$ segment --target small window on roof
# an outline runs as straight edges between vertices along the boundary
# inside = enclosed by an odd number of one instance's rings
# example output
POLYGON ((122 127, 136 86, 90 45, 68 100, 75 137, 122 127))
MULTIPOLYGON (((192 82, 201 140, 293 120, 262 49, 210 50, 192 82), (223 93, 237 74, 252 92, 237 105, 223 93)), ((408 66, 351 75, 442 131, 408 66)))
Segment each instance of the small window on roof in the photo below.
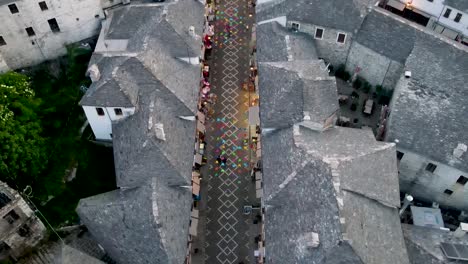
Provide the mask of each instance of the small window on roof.
POLYGON ((32 27, 27 27, 29 28, 25 28, 26 31, 29 37, 34 36, 35 36, 35 33, 32 27))
POLYGON ((53 19, 49 19, 48 21, 51 31, 55 33, 60 32, 60 28, 55 18, 51 18, 53 19))
POLYGON ((404 154, 403 152, 397 151, 397 159, 400 160, 403 158, 404 154))
POLYGON ((48 10, 48 7, 45 1, 42 1, 38 3, 42 11, 44 11, 48 10))
POLYGON ((315 38, 318 39, 322 39, 323 37, 324 29, 320 28, 316 28, 315 34, 315 38))
POLYGON ((13 3, 13 4, 8 5, 8 6, 10 10, 10 11, 12 14, 19 13, 19 11, 16 5, 16 4, 13 3))
POLYGON ((0 46, 3 46, 7 44, 3 37, 4 36, 0 36, 0 46))
POLYGON ((445 11, 444 15, 442 15, 446 18, 449 18, 450 15, 452 10, 449 8, 448 7, 445 11))
POLYGON ((338 43, 345 43, 346 35, 345 33, 338 33, 337 40, 338 43))
POLYGON ((453 193, 453 191, 449 189, 447 189, 443 192, 448 195, 454 194, 453 193))
POLYGON ((457 181, 458 184, 464 185, 468 182, 468 178, 464 176, 460 176, 457 181))
POLYGON ((426 170, 431 172, 433 173, 437 167, 438 166, 432 163, 428 163, 426 167, 426 170))
POLYGON ((296 32, 298 32, 300 27, 300 24, 298 23, 294 23, 293 21, 292 26, 292 30, 296 32))

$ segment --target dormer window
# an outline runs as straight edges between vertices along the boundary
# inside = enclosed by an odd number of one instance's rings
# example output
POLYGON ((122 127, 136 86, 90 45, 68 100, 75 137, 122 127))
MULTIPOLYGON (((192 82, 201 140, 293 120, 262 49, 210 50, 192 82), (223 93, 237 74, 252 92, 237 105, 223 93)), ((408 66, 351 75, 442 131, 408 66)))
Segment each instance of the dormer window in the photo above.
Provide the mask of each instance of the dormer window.
POLYGON ((120 116, 124 115, 123 114, 122 109, 120 108, 114 108, 115 115, 120 116))

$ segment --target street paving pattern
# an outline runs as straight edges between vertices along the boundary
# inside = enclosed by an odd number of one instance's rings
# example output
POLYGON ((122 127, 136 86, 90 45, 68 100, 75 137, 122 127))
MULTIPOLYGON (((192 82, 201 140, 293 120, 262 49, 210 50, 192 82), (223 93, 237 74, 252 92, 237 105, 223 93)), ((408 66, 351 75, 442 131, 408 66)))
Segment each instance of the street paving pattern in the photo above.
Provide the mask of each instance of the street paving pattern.
POLYGON ((245 1, 225 0, 219 3, 215 21, 214 56, 210 64, 212 70, 211 74, 212 92, 218 96, 214 115, 207 123, 207 130, 206 134, 207 144, 208 173, 205 177, 207 184, 207 209, 205 251, 205 263, 210 264, 220 263, 225 264, 252 263, 251 255, 253 251, 253 239, 249 233, 250 219, 243 214, 243 206, 249 203, 248 197, 251 184, 249 169, 249 153, 248 138, 248 92, 241 89, 241 84, 248 79, 249 69, 249 42, 251 33, 249 27, 252 19, 248 17, 247 3, 245 1), (215 159, 220 156, 227 157, 226 166, 219 165, 215 159), (232 30, 230 34, 225 33, 225 27, 228 22, 232 30))

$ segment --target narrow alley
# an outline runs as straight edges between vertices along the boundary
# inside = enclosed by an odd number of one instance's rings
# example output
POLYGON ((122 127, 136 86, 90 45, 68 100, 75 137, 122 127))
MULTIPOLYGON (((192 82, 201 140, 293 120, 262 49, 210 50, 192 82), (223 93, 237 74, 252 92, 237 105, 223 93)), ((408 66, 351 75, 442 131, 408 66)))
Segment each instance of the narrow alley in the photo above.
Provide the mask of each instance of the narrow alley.
POLYGON ((205 195, 205 222, 204 257, 205 263, 215 264, 220 263, 226 264, 253 263, 254 259, 255 236, 259 225, 254 224, 255 211, 248 215, 244 214, 244 205, 259 204, 255 196, 255 185, 250 178, 252 147, 249 126, 249 107, 253 96, 251 91, 242 86, 249 83, 252 47, 251 42, 254 8, 248 1, 230 0, 222 0, 216 4, 215 18, 212 23, 215 27, 213 52, 207 62, 211 68, 210 72, 211 92, 217 96, 217 102, 214 106, 214 112, 212 116, 207 122, 206 128, 207 154, 207 163, 204 167, 204 176, 203 187, 205 195))

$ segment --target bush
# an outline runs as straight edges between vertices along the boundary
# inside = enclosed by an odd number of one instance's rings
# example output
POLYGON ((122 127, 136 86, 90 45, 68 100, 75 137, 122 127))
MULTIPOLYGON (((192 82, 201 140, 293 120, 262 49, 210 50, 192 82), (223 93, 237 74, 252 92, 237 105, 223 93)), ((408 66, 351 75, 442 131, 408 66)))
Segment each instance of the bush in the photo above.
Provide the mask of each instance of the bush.
POLYGON ((381 85, 376 85, 376 92, 378 95, 382 95, 381 94, 383 90, 383 86, 381 85))
POLYGON ((362 82, 361 78, 358 77, 353 83, 353 88, 357 89, 361 88, 363 81, 362 82))
POLYGON ((343 79, 343 77, 345 70, 345 66, 342 64, 340 64, 336 70, 335 73, 335 77, 342 79, 343 79))
POLYGON ((346 70, 345 72, 344 70, 343 77, 342 79, 346 81, 350 80, 351 77, 350 72, 349 74, 346 70))
POLYGON ((362 91, 367 94, 369 93, 372 87, 372 86, 369 82, 365 81, 364 80, 362 87, 362 91))

